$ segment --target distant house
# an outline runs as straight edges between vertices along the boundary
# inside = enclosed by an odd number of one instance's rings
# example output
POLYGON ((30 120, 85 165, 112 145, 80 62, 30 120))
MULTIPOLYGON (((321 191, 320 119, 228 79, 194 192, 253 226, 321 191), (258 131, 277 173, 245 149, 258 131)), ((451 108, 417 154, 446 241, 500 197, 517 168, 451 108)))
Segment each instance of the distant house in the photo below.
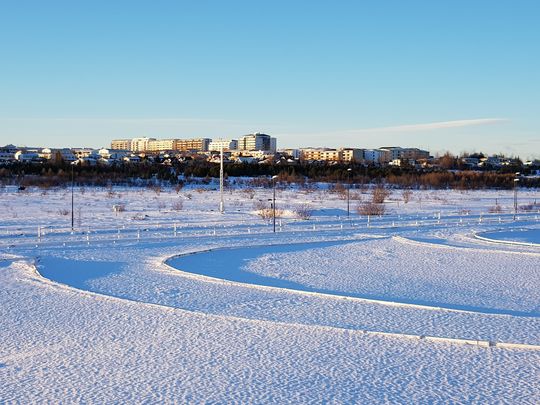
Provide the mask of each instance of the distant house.
POLYGON ((42 160, 37 152, 24 152, 20 150, 16 152, 14 156, 17 161, 25 163, 30 163, 41 162, 42 160))
POLYGON ((13 162, 16 160, 15 157, 15 153, 17 152, 17 148, 13 145, 7 145, 5 146, 0 148, 0 163, 4 163, 13 162))

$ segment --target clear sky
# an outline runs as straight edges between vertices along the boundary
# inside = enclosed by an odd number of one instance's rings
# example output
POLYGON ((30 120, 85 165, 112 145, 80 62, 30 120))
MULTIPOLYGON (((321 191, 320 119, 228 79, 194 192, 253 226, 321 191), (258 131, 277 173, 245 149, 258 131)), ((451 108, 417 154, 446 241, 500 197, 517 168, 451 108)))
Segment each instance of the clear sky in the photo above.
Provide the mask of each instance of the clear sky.
POLYGON ((444 0, 268 1, 202 0, 184 1, 90 0, 48 1, 0 0, 0 144, 47 146, 107 146, 113 138, 148 136, 159 138, 218 137, 234 138, 257 131, 278 137, 278 147, 337 146, 372 147, 396 145, 427 148, 432 151, 479 151, 519 155, 523 158, 540 156, 540 0, 444 0))

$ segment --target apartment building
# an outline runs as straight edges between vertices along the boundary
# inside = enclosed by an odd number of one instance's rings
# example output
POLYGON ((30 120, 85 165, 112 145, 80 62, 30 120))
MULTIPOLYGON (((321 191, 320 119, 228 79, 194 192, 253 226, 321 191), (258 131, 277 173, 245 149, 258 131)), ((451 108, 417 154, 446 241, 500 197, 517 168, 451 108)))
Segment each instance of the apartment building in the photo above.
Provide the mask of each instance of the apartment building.
POLYGON ((277 146, 277 142, 276 138, 273 138, 266 134, 258 133, 254 133, 241 137, 238 142, 238 150, 252 151, 259 150, 267 151, 276 152, 277 146))
POLYGON ((308 148, 300 150, 300 159, 308 161, 322 161, 345 162, 361 162, 363 158, 363 154, 361 149, 349 148, 332 149, 330 148, 308 148))
POLYGON ((192 139, 174 139, 174 145, 173 150, 182 151, 201 151, 205 152, 209 150, 209 145, 212 139, 206 138, 194 138, 192 139))
POLYGON ((118 139, 116 140, 112 140, 111 143, 111 149, 120 150, 131 150, 131 139, 118 139))
POLYGON ((208 149, 211 151, 219 151, 222 149, 225 151, 237 150, 238 148, 238 142, 237 140, 229 139, 231 140, 223 139, 213 139, 209 144, 208 149))
POLYGON ((401 154, 401 159, 416 160, 429 159, 430 155, 429 151, 423 150, 416 148, 403 148, 401 154))
POLYGON ((378 149, 366 149, 363 151, 364 159, 367 163, 379 163, 382 161, 382 157, 384 152, 378 149))
POLYGON ((384 163, 388 163, 397 160, 410 160, 429 159, 429 151, 422 150, 417 148, 388 147, 382 147, 378 149, 383 153, 381 153, 380 162, 384 163))
POLYGON ((157 140, 155 138, 141 137, 139 138, 133 138, 131 141, 131 151, 136 152, 144 152, 148 151, 149 142, 157 140))
POLYGON ((147 151, 151 152, 168 151, 175 150, 175 145, 176 139, 157 139, 155 140, 150 140, 148 143, 147 151))
POLYGON ((345 162, 355 162, 359 163, 363 161, 364 157, 364 151, 363 149, 353 148, 343 148, 342 150, 341 148, 342 156, 342 160, 345 162))

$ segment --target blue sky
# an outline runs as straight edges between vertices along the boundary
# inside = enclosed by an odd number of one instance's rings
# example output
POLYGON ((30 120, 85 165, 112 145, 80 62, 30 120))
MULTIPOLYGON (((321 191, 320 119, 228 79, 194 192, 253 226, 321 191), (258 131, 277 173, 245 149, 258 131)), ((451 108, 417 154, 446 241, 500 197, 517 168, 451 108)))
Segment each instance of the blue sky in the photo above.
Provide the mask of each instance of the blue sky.
POLYGON ((0 0, 0 143, 53 146, 105 146, 114 138, 149 136, 160 138, 183 137, 236 137, 258 130, 278 137, 279 146, 340 146, 373 147, 391 145, 424 147, 433 151, 480 151, 540 157, 540 33, 538 26, 540 2, 523 0, 507 1, 394 1, 139 1, 44 1, 0 0))

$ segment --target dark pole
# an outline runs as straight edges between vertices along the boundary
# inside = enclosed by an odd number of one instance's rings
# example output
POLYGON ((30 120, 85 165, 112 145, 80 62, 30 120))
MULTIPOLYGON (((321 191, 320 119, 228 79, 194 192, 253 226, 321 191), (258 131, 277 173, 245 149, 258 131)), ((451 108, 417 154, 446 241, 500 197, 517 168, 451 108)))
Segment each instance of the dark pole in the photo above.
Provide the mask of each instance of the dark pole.
POLYGON ((71 166, 72 170, 71 171, 71 229, 73 232, 74 228, 74 166, 72 162, 71 166))
POLYGON ((351 179, 350 181, 351 168, 348 168, 347 170, 348 176, 347 195, 347 214, 348 220, 350 217, 350 195, 351 179))
MULTIPOLYGON (((519 178, 516 178, 513 180, 514 184, 514 214, 513 219, 515 222, 517 214, 518 210, 517 190, 517 186, 519 181, 519 178)), ((521 174, 518 172, 517 171, 516 176, 518 176, 521 174)))
POLYGON ((276 213, 275 196, 276 196, 275 191, 275 176, 272 178, 273 182, 273 231, 275 234, 276 230, 276 213))

